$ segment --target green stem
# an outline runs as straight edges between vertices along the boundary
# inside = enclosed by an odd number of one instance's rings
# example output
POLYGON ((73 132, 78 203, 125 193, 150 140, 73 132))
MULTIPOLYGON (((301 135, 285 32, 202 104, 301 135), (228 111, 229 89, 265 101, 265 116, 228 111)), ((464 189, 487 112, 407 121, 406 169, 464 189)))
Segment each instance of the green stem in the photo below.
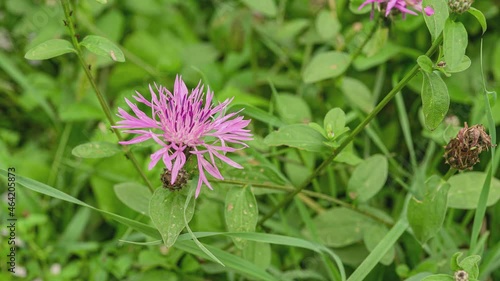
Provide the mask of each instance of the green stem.
MULTIPOLYGON (((114 126, 115 124, 109 107, 104 96, 99 89, 84 59, 83 55, 74 27, 73 19, 70 15, 70 8, 68 0, 61 0, 62 5, 66 21, 69 31, 72 43, 77 52, 76 54, 81 65, 84 71, 87 78, 95 92, 99 102, 111 126, 114 126)), ((142 170, 138 162, 133 154, 127 146, 122 146, 122 148, 127 157, 131 162, 151 191, 153 192, 154 188, 142 170)), ((124 140, 119 131, 114 129, 112 130, 120 141, 124 140)))
MULTIPOLYGON (((342 207, 347 208, 370 218, 376 221, 384 224, 390 227, 394 224, 374 215, 371 213, 364 210, 358 208, 337 198, 320 193, 312 191, 306 190, 302 190, 301 193, 310 197, 324 200, 338 205, 342 207)), ((223 184, 234 184, 243 186, 250 185, 257 188, 264 188, 273 190, 277 190, 289 192, 293 192, 296 190, 294 187, 269 184, 252 182, 245 181, 231 180, 214 180, 215 182, 223 184)))
POLYGON ((457 172, 457 169, 452 168, 451 167, 443 177, 443 180, 447 181, 452 176, 457 172))
POLYGON ((352 54, 351 57, 351 62, 352 62, 359 56, 366 45, 371 39, 375 33, 379 24, 379 16, 377 16, 377 18, 373 21, 373 25, 364 41, 363 42, 352 54))
MULTIPOLYGON (((414 66, 390 92, 377 105, 370 113, 352 132, 348 137, 343 140, 338 148, 326 159, 319 165, 316 169, 300 186, 290 193, 277 205, 268 213, 262 217, 259 223, 261 225, 268 219, 274 215, 277 211, 285 207, 285 205, 289 202, 299 193, 310 184, 313 179, 320 175, 323 171, 347 146, 377 115, 394 97, 397 93, 401 91, 406 84, 416 75, 419 69, 418 63, 414 65, 414 66)), ((426 56, 430 56, 437 50, 443 39, 442 35, 440 35, 425 54, 426 56)))

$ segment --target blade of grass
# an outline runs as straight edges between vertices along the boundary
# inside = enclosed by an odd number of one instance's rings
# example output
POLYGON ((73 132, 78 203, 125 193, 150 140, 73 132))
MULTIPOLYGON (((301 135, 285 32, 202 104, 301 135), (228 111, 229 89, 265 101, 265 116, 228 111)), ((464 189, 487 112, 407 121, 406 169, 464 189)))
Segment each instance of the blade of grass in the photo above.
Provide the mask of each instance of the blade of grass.
POLYGON ((405 217, 406 216, 402 216, 387 234, 379 243, 370 253, 366 259, 359 265, 353 273, 346 281, 361 281, 365 279, 365 278, 382 258, 385 254, 397 241, 401 236, 408 228, 408 223, 405 217))
MULTIPOLYGON (((84 202, 61 191, 37 181, 16 174, 16 181, 18 184, 36 192, 40 193, 65 201, 82 206, 86 207, 107 215, 113 219, 121 223, 134 229, 151 237, 157 239, 161 239, 160 233, 154 228, 150 226, 130 219, 119 215, 114 213, 99 209, 84 202)), ((7 178, 8 173, 5 169, 0 169, 0 176, 7 178)))

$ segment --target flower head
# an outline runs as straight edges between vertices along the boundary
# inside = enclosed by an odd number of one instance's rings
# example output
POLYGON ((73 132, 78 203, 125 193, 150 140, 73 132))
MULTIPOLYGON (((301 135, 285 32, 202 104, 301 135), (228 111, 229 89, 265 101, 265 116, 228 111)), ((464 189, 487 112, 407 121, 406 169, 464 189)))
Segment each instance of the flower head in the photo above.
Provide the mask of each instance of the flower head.
POLYGON ((248 146, 243 141, 251 140, 252 135, 249 130, 244 128, 251 122, 238 115, 240 111, 226 114, 225 110, 233 99, 227 99, 223 102, 216 105, 212 104, 213 94, 208 87, 206 96, 203 92, 204 86, 200 84, 190 92, 183 81, 181 77, 177 76, 174 85, 173 93, 164 87, 155 85, 157 94, 150 84, 151 102, 143 97, 140 93, 136 92, 135 100, 151 108, 151 118, 139 109, 136 104, 125 99, 135 116, 120 108, 118 110, 118 115, 121 119, 114 128, 127 129, 123 132, 139 135, 130 140, 119 142, 124 145, 139 143, 152 139, 162 147, 150 156, 149 170, 153 168, 161 159, 169 172, 170 182, 173 186, 190 155, 196 157, 199 174, 199 179, 195 195, 198 198, 203 182, 208 187, 212 189, 205 172, 218 179, 224 179, 215 162, 217 158, 233 167, 241 169, 243 167, 226 156, 226 152, 233 152, 239 149, 228 146, 229 143, 242 145, 240 149, 248 146))
POLYGON ((404 18, 407 14, 418 15, 414 10, 421 12, 423 11, 427 16, 433 15, 434 11, 432 7, 428 6, 422 9, 422 0, 367 0, 362 3, 358 9, 360 10, 365 6, 371 3, 372 7, 371 18, 373 18, 373 13, 375 8, 375 4, 379 4, 377 6, 378 10, 385 11, 385 17, 388 17, 390 14, 401 13, 404 18))
POLYGON ((475 164, 479 162, 479 156, 481 152, 488 149, 493 146, 490 136, 485 131, 484 127, 481 125, 475 125, 469 128, 466 122, 463 127, 458 133, 456 138, 451 139, 445 148, 445 152, 444 156, 447 164, 456 169, 462 170, 471 169, 475 164))

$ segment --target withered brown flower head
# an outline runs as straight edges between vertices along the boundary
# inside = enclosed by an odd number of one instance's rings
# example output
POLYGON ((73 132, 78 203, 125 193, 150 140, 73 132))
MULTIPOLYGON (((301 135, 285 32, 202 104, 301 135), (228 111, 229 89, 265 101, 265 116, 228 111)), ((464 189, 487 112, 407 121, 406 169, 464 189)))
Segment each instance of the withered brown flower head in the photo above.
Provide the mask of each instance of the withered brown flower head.
POLYGON ((489 149, 492 145, 490 136, 485 132, 485 128, 481 124, 470 127, 469 128, 466 122, 463 127, 458 133, 456 138, 450 140, 450 141, 445 148, 444 158, 446 159, 446 163, 450 165, 453 168, 460 170, 471 169, 475 164, 479 162, 479 154, 483 151, 489 149))

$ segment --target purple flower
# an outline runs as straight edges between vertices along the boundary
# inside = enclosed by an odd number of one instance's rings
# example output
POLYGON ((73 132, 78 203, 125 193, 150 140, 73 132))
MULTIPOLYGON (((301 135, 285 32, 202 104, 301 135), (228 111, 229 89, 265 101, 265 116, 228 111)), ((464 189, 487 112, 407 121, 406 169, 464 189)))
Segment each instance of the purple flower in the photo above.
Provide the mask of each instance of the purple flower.
MULTIPOLYGON (((368 4, 372 4, 371 18, 373 18, 373 14, 375 7, 376 2, 379 10, 385 10, 385 16, 388 17, 393 10, 396 12, 402 12, 403 19, 407 14, 418 15, 414 10, 422 12, 422 4, 422 0, 367 0, 362 3, 358 9, 361 9, 368 4), (412 8, 413 10, 408 9, 412 8)), ((434 15, 434 10, 429 5, 423 9, 423 11, 427 16, 434 15)))
POLYGON ((243 141, 251 140, 252 136, 249 129, 243 129, 251 122, 238 115, 240 111, 227 114, 225 112, 232 99, 227 99, 223 102, 216 105, 212 105, 213 94, 208 87, 206 96, 203 92, 204 86, 199 84, 190 94, 181 77, 177 76, 174 85, 173 95, 166 87, 155 85, 159 98, 150 84, 151 101, 145 99, 140 93, 136 92, 135 100, 151 108, 151 118, 138 108, 137 105, 125 99, 135 116, 131 115, 121 108, 117 108, 121 119, 114 128, 128 129, 123 132, 139 135, 128 141, 123 141, 119 144, 127 145, 141 142, 152 139, 162 147, 152 154, 149 166, 150 170, 162 159, 166 167, 171 173, 171 184, 174 184, 188 157, 195 155, 199 172, 199 179, 195 195, 197 198, 204 182, 208 188, 212 189, 205 172, 218 179, 224 179, 217 167, 215 160, 217 158, 233 167, 242 169, 243 167, 226 156, 226 152, 233 152, 239 149, 227 146, 230 143, 242 145, 240 149, 248 146, 243 141))

